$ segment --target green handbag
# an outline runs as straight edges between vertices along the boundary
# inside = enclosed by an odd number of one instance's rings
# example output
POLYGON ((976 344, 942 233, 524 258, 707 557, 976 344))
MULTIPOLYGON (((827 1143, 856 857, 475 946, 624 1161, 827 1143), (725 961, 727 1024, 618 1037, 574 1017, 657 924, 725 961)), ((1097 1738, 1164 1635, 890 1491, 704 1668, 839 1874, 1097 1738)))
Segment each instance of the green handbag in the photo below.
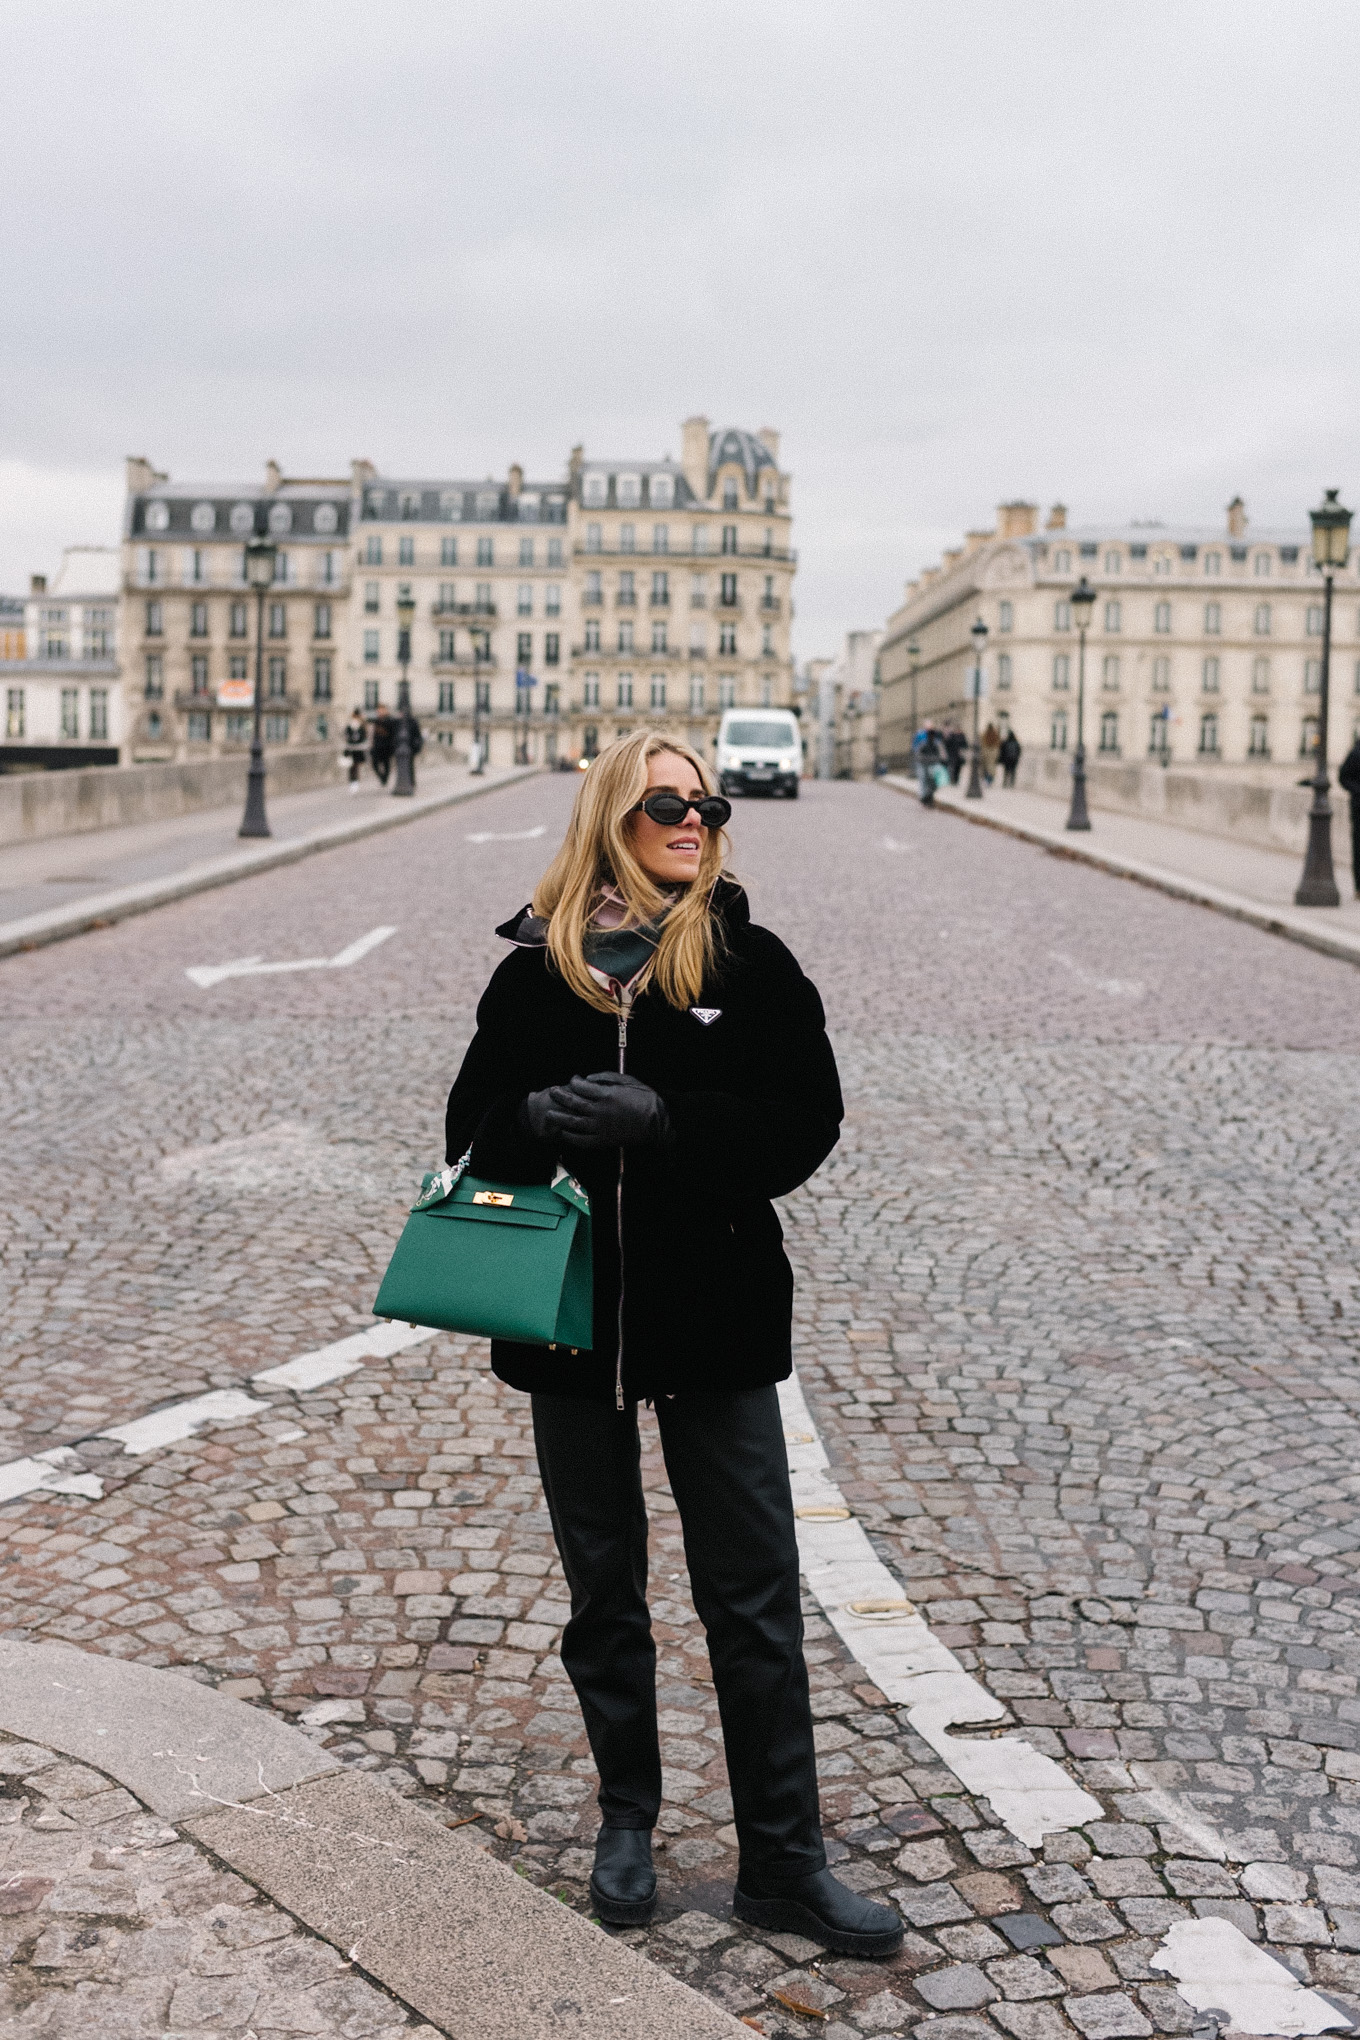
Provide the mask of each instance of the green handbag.
POLYGON ((590 1204, 586 1191, 561 1168, 552 1186, 492 1183, 469 1175, 466 1154, 458 1163, 423 1179, 422 1194, 410 1213, 372 1308, 377 1317, 522 1343, 590 1350, 593 1338, 593 1294, 590 1204))

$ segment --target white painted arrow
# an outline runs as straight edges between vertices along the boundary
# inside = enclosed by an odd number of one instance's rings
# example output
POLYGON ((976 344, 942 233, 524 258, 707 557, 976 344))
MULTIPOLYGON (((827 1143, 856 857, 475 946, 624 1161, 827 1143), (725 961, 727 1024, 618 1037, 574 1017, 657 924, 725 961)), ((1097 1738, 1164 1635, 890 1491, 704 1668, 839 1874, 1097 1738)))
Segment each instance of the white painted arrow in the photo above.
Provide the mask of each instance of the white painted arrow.
POLYGON ((472 843, 480 844, 488 842, 531 840, 540 837, 546 833, 546 824, 520 832, 481 832, 467 834, 465 840, 472 843))
POLYGON ((197 986, 207 989, 227 979, 251 975, 331 968, 345 968, 357 962, 398 930, 394 926, 381 926, 372 930, 332 957, 272 962, 263 962, 258 955, 228 962, 221 965, 188 967, 185 974, 197 986))

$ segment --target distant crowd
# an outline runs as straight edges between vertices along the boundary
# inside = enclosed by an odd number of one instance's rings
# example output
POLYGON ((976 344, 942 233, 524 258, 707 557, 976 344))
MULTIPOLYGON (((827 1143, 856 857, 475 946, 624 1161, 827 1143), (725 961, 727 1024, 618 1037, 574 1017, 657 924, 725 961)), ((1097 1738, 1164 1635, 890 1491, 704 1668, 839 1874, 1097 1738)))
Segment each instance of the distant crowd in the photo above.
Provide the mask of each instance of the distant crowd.
MULTIPOLYGON (((968 755, 968 740, 963 730, 951 722, 939 726, 929 721, 919 729, 913 741, 913 756, 923 805, 931 806, 938 788, 959 782, 968 755)), ((979 763, 984 782, 992 785, 999 767, 1005 786, 1014 786, 1022 746, 1010 728, 1004 734, 990 721, 979 739, 979 763)))

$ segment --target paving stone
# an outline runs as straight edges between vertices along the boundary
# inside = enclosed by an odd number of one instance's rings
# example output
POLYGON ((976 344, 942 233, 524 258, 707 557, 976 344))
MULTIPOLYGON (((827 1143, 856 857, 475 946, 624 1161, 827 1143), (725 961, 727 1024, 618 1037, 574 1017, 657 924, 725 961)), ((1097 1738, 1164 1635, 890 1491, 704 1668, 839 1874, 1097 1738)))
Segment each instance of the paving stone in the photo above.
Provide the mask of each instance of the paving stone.
POLYGON ((1019 1955, 989 1963, 987 1973, 1007 2000, 1025 2000, 1059 1996, 1067 1987, 1047 1965, 1027 1955, 1019 1955))
POLYGON ((1092 1996, 1078 1996, 1066 1998, 1064 2007, 1068 2016, 1088 2040, 1123 2040, 1123 2036, 1142 2036, 1150 2034, 1153 2029, 1149 2020, 1133 1999, 1122 1993, 1104 1993, 1092 1996))
POLYGON ((992 2016, 1018 2040, 1070 2040, 1071 2029, 1056 2006, 1044 2003, 1007 2003, 992 2006, 992 2016))
POLYGON ((1050 1921, 1035 1913, 1025 1912, 998 1918, 996 1923, 1000 1931, 1015 1947, 1023 1949, 1058 1944, 1063 1938, 1050 1921))
POLYGON ((970 1917, 971 1909, 950 1884, 943 1883, 920 1888, 901 1886, 893 1889, 890 1895, 905 1919, 917 1927, 936 1926, 970 1917))
POLYGON ((915 2008, 888 1988, 876 1993, 862 2003, 850 2016, 851 2024, 862 2033, 873 2034, 897 2032, 910 2023, 914 2023, 918 2015, 915 2008))

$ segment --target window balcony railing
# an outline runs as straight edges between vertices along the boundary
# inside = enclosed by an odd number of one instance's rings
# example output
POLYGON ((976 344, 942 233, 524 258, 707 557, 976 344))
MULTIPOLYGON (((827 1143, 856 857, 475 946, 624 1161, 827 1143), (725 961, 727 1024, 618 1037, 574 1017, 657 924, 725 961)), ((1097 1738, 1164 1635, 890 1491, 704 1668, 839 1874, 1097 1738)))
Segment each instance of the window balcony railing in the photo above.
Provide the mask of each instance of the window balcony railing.
POLYGON ((631 591, 621 590, 616 597, 616 607, 635 607, 637 599, 635 593, 631 591))
MULTIPOLYGON (((763 559, 796 565, 798 556, 794 548, 768 548, 762 543, 723 550, 716 545, 697 552, 690 546, 682 544, 668 546, 663 556, 668 560, 685 559, 712 561, 724 558, 763 559)), ((606 558, 644 558, 649 555, 635 547, 631 548, 577 545, 573 550, 574 557, 595 559, 606 558)))
POLYGON ((653 592, 650 597, 650 607, 670 607, 670 596, 668 592, 653 592))
POLYGON ((762 596, 759 607, 763 615, 777 615, 781 613, 782 603, 780 597, 762 596))
POLYGON ((587 589, 583 594, 581 599, 583 604, 589 606, 597 606, 603 603, 602 591, 598 589, 587 589))
POLYGON ((466 618, 496 618, 498 614, 497 606, 493 603, 473 603, 437 604, 432 606, 431 615, 436 619, 455 617, 466 618))
POLYGON ((725 614, 736 614, 742 612, 743 605, 739 597, 726 597, 720 594, 716 601, 714 606, 725 614))

